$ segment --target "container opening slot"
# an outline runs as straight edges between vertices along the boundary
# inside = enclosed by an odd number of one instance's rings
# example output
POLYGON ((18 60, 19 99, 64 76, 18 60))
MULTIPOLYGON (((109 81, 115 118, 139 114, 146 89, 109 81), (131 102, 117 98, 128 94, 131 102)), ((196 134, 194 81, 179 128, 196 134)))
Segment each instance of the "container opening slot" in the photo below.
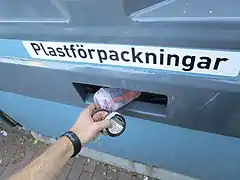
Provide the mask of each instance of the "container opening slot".
MULTIPOLYGON (((154 104, 160 104, 166 106, 167 106, 168 101, 168 97, 167 96, 162 94, 158 94, 146 92, 141 92, 140 98, 139 96, 135 101, 144 102, 154 104)), ((74 86, 77 91, 84 101, 86 101, 87 100, 89 95, 92 96, 103 86, 92 85, 86 84, 73 83, 74 86)))

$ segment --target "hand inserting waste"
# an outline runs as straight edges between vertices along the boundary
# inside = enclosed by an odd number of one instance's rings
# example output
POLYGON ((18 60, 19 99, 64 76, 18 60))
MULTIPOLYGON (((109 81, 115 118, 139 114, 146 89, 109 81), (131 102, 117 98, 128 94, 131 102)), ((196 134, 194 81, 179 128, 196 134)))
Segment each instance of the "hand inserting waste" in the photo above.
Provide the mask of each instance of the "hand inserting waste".
POLYGON ((95 104, 91 104, 84 110, 80 113, 80 115, 74 125, 70 130, 71 131, 75 133, 80 139, 82 144, 86 144, 97 136, 98 136, 100 131, 105 128, 111 127, 111 123, 110 120, 106 119, 105 118, 107 114, 107 112, 101 111, 97 113, 92 117, 92 112, 99 108, 99 105, 95 104))
MULTIPOLYGON (((58 173, 62 167, 66 164, 70 157, 76 156, 80 151, 83 145, 94 139, 102 131, 107 130, 109 135, 111 132, 114 136, 118 136, 124 131, 126 123, 124 117, 120 114, 116 112, 109 113, 105 111, 100 111, 92 116, 92 115, 95 110, 103 107, 96 104, 92 104, 82 111, 73 126, 69 131, 65 133, 51 146, 40 156, 33 161, 22 170, 16 174, 11 177, 10 180, 30 180, 55 179, 58 173), (113 134, 117 132, 117 135, 113 134)), ((109 94, 114 95, 109 98, 113 103, 111 107, 110 111, 114 111, 130 102, 141 94, 137 92, 131 92, 119 89, 108 89, 108 93, 104 89, 105 96, 100 97, 106 98, 109 94)), ((105 98, 103 102, 107 102, 105 98)))
POLYGON ((75 123, 71 129, 67 132, 62 135, 54 144, 47 149, 44 153, 29 164, 23 169, 19 172, 11 177, 10 180, 30 180, 55 179, 57 174, 62 168, 66 164, 70 157, 76 156, 84 145, 95 138, 103 129, 111 127, 110 120, 106 119, 106 112, 101 112, 97 113, 93 118, 92 113, 97 109, 99 109, 99 105, 95 104, 91 104, 85 109, 81 112, 75 123))

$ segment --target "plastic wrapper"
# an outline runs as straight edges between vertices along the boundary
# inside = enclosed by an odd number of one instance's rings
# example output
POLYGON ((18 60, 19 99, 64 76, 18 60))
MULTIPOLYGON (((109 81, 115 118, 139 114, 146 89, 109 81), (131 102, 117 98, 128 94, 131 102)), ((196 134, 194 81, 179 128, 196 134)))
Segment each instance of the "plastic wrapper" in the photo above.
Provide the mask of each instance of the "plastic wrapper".
POLYGON ((135 91, 131 91, 122 89, 112 88, 100 88, 94 95, 94 102, 100 105, 100 107, 109 111, 115 111, 120 108, 124 106, 140 96, 141 94, 141 92, 135 91))

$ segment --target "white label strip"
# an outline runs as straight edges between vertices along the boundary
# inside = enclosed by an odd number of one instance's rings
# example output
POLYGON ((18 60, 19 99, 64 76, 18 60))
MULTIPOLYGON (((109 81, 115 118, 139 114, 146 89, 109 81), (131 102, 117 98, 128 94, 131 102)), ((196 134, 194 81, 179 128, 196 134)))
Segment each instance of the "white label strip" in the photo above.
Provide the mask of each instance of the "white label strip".
POLYGON ((52 42, 24 41, 22 42, 30 56, 33 58, 74 62, 79 62, 101 64, 120 66, 144 68, 164 70, 191 73, 215 75, 228 76, 238 76, 240 69, 240 56, 239 52, 229 51, 205 50, 201 50, 177 48, 173 48, 149 46, 118 45, 112 44, 99 44, 77 43, 52 42))

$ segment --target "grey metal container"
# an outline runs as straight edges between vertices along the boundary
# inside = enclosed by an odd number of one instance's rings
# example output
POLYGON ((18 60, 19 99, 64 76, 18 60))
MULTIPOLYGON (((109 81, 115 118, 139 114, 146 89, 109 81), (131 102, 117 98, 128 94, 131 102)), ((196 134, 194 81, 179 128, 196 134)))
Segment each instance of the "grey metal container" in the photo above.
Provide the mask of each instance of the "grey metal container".
POLYGON ((207 1, 189 0, 55 0, 22 0, 21 2, 13 0, 1 0, 0 6, 0 109, 27 128, 47 136, 56 137, 71 127, 80 110, 93 101, 93 94, 101 87, 110 87, 142 91, 143 96, 121 110, 126 117, 127 127, 124 133, 113 141, 104 137, 98 142, 88 145, 92 149, 164 169, 174 173, 170 177, 163 172, 162 180, 171 178, 180 179, 175 173, 179 173, 198 179, 235 179, 239 178, 240 147, 239 138, 220 136, 215 134, 240 137, 239 111, 240 97, 240 78, 239 74, 240 62, 238 52, 240 48, 240 40, 239 31, 240 25, 239 0, 211 0, 207 1), (212 72, 196 68, 201 65, 195 63, 191 72, 180 69, 171 62, 171 66, 166 65, 162 68, 154 68, 156 64, 152 61, 151 68, 144 68, 149 66, 147 59, 141 58, 145 63, 138 62, 139 67, 129 66, 121 66, 128 62, 118 61, 111 65, 97 61, 93 63, 87 63, 88 59, 77 59, 72 61, 44 54, 43 48, 41 48, 41 56, 36 56, 36 51, 32 50, 31 42, 39 45, 34 47, 40 49, 40 43, 45 45, 52 41, 54 45, 63 45, 69 43, 76 45, 88 45, 99 49, 109 47, 118 51, 125 48, 134 48, 138 50, 158 52, 159 58, 162 48, 166 53, 171 50, 171 54, 189 56, 206 53, 206 57, 200 56, 208 62, 216 63, 218 57, 221 71, 215 71, 211 63, 212 72))
MULTIPOLYGON (((34 1, 26 0, 19 2, 11 0, 3 0, 0 7, 0 39, 11 39, 39 41, 117 44, 151 46, 187 48, 202 50, 239 51, 239 1, 209 1, 205 3, 196 0, 188 1, 183 0, 171 1, 156 0, 128 1, 120 0, 114 1, 108 0, 94 1, 77 0, 71 1, 34 1)), ((146 92, 161 94, 169 97, 167 106, 137 102, 124 109, 127 115, 189 128, 233 136, 239 136, 239 108, 240 96, 239 75, 234 77, 220 76, 211 76, 199 74, 191 74, 168 71, 113 67, 108 67, 92 65, 80 65, 75 68, 68 68, 46 61, 44 67, 20 65, 17 61, 10 63, 1 62, 0 70, 1 74, 0 86, 2 90, 77 106, 85 107, 86 94, 79 96, 71 83, 90 84, 109 87, 115 87, 146 92), (34 86, 26 90, 22 87, 30 84, 34 86), (13 82, 21 82, 21 86, 11 82, 13 82), (19 75, 13 77, 14 73, 19 75)), ((9 52, 3 48, 1 56, 19 56, 17 52, 9 52)), ((28 58, 27 54, 20 57, 28 58)), ((240 67, 239 63, 235 65, 240 67)))

